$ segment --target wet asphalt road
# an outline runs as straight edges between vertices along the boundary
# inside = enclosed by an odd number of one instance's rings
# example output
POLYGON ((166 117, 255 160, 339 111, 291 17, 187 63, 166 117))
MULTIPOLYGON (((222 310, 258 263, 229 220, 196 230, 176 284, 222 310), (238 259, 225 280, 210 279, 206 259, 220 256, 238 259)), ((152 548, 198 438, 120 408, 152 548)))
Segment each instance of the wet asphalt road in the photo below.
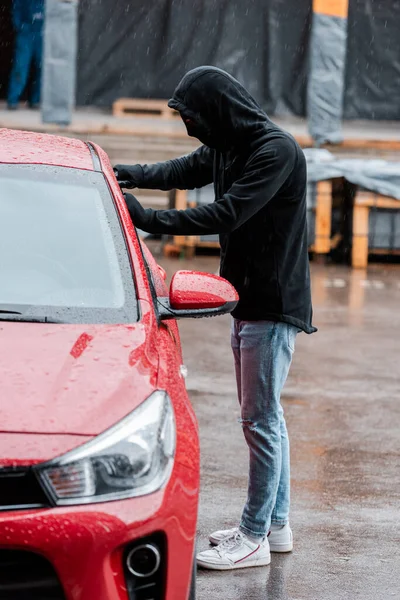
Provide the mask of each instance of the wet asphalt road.
MULTIPOLYGON (((312 265, 315 320, 320 332, 311 336, 299 334, 293 365, 282 397, 291 439, 292 473, 292 507, 291 522, 295 538, 295 551, 288 555, 273 554, 271 566, 227 572, 198 572, 198 600, 373 600, 400 599, 400 265, 390 267, 374 266, 367 272, 352 272, 344 267, 312 265)), ((246 494, 247 470, 247 451, 237 419, 239 415, 229 340, 230 317, 222 317, 212 320, 182 321, 180 326, 185 358, 189 371, 187 386, 200 424, 202 467, 202 488, 198 530, 198 549, 206 549, 209 531, 237 525, 246 494)), ((217 271, 218 258, 199 257, 193 262, 159 259, 169 274, 180 268, 217 271)))

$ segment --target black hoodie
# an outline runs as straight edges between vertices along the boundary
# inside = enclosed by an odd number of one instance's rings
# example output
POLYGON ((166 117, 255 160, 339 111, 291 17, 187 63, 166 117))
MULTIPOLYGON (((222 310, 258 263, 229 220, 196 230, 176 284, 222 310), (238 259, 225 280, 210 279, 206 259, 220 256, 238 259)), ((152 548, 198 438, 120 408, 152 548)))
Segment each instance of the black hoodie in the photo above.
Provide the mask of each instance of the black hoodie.
POLYGON ((307 240, 306 207, 306 163, 302 150, 291 136, 272 123, 257 103, 239 82, 225 72, 214 67, 199 67, 187 73, 176 89, 168 105, 180 112, 190 135, 197 137, 204 145, 190 155, 153 165, 117 166, 119 180, 130 180, 136 187, 167 190, 198 188, 214 182, 215 203, 185 210, 143 210, 132 195, 126 194, 127 205, 135 225, 145 231, 158 234, 193 235, 220 234, 221 252, 221 274, 237 288, 240 300, 232 315, 239 320, 270 320, 290 323, 309 333, 316 331, 313 326, 307 240))

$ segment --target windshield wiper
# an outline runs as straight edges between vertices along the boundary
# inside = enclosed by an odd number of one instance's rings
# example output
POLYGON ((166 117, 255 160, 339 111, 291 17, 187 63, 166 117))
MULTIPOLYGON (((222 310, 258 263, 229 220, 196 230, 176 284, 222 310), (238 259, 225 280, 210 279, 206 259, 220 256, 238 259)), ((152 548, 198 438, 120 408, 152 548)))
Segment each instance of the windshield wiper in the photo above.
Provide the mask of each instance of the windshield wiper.
POLYGON ((2 314, 6 314, 21 315, 22 313, 18 311, 8 310, 4 310, 0 309, 0 315, 2 314))
POLYGON ((45 316, 32 316, 12 311, 0 311, 0 321, 14 322, 33 323, 41 323, 62 324, 66 322, 63 320, 45 316))

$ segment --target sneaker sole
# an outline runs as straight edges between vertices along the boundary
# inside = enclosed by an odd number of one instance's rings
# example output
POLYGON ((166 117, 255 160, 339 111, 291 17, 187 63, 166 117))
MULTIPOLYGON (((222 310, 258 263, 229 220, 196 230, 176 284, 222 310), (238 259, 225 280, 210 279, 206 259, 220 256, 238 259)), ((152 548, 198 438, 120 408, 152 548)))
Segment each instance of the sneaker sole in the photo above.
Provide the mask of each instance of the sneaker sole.
POLYGON ((268 566, 271 561, 270 555, 268 558, 260 559, 256 559, 252 561, 243 562, 230 565, 219 565, 214 563, 210 563, 197 559, 197 566, 204 569, 213 570, 233 570, 241 568, 245 568, 261 566, 268 566))
MULTIPOLYGON (((271 552, 280 553, 284 553, 291 552, 293 549, 293 542, 288 543, 290 544, 270 544, 270 550, 271 552)), ((209 536, 209 541, 211 545, 216 546, 223 541, 224 538, 218 539, 213 537, 213 536, 209 536)))
POLYGON ((288 544, 270 544, 270 551, 276 553, 287 553, 292 551, 293 549, 293 542, 292 542, 288 544))

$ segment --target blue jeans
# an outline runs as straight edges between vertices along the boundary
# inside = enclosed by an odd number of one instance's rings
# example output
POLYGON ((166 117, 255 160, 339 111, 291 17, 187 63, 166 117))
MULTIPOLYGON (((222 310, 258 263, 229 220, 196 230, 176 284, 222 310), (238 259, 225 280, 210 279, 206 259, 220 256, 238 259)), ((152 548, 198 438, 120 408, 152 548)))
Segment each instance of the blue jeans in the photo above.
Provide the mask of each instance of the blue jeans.
POLYGON ((31 65, 33 64, 35 68, 35 76, 32 82, 32 87, 30 97, 30 104, 37 104, 40 102, 41 82, 42 54, 42 31, 31 31, 23 29, 17 32, 16 37, 13 63, 10 78, 8 94, 8 105, 17 105, 27 83, 31 65))
POLYGON ((259 321, 241 321, 234 319, 232 325, 232 347, 234 356, 239 400, 241 407, 241 423, 250 454, 248 494, 247 501, 242 514, 240 529, 245 533, 256 538, 263 538, 269 530, 271 522, 283 525, 288 522, 290 502, 290 456, 288 435, 280 399, 281 391, 286 381, 294 350, 296 336, 299 331, 297 327, 281 322, 259 321))

